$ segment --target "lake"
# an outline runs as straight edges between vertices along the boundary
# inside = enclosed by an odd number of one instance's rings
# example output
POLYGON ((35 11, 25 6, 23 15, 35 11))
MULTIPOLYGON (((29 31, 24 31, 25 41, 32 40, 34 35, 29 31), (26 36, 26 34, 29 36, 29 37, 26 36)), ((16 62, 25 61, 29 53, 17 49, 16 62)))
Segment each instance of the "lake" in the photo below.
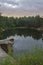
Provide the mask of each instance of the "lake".
POLYGON ((0 33, 0 39, 4 39, 11 36, 14 36, 14 43, 12 47, 13 51, 12 53, 14 53, 12 54, 18 56, 20 54, 27 54, 31 51, 36 48, 43 48, 43 36, 42 38, 43 31, 39 31, 30 29, 20 29, 22 30, 18 29, 13 30, 15 29, 11 30, 7 30, 0 33))

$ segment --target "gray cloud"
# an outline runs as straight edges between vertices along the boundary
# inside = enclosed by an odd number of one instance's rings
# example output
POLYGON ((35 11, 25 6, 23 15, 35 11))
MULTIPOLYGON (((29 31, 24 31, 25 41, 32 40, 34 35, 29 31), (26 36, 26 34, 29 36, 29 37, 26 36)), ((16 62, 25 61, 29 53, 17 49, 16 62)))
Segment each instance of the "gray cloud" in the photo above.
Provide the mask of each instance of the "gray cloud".
POLYGON ((26 14, 26 12, 33 13, 35 12, 36 14, 36 12, 41 13, 43 13, 43 0, 0 0, 1 7, 0 7, 3 12, 3 10, 6 11, 7 9, 8 13, 10 11, 10 12, 14 11, 12 12, 20 13, 21 11, 21 13, 25 12, 26 14), (9 10, 9 11, 8 11, 8 10, 9 10))

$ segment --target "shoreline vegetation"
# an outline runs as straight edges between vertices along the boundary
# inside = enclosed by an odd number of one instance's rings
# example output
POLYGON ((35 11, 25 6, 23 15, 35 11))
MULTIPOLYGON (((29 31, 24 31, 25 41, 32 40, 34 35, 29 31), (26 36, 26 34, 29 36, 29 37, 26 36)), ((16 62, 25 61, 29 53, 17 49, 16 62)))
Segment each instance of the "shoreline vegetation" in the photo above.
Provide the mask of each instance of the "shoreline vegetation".
POLYGON ((30 29, 39 31, 43 31, 43 27, 36 28, 30 27, 31 28, 25 27, 15 27, 15 28, 3 29, 0 30, 2 32, 8 30, 10 30, 15 29, 13 30, 18 29, 28 29, 29 30, 30 29))
POLYGON ((4 31, 10 29, 32 29, 36 30, 43 31, 43 18, 38 15, 34 16, 36 17, 33 16, 29 17, 31 16, 27 17, 24 17, 26 16, 18 18, 16 17, 17 18, 11 17, 0 16, 0 31, 4 31))
POLYGON ((15 27, 15 28, 3 29, 0 30, 0 34, 2 32, 4 32, 8 30, 18 30, 16 29, 22 30, 20 29, 25 30, 27 30, 25 29, 30 30, 42 31, 43 33, 43 27, 37 28, 30 27, 32 28, 24 27, 15 27))

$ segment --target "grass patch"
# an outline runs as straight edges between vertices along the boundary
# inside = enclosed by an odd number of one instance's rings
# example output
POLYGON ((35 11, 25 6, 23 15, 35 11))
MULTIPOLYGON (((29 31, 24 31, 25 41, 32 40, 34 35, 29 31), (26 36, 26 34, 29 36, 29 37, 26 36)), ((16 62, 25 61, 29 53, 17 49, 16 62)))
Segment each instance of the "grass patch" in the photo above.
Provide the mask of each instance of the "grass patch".
POLYGON ((33 51, 29 53, 31 54, 27 55, 23 55, 19 56, 19 58, 14 60, 14 62, 10 61, 10 58, 8 57, 3 61, 5 62, 0 65, 43 65, 43 50, 41 49, 36 49, 33 51))

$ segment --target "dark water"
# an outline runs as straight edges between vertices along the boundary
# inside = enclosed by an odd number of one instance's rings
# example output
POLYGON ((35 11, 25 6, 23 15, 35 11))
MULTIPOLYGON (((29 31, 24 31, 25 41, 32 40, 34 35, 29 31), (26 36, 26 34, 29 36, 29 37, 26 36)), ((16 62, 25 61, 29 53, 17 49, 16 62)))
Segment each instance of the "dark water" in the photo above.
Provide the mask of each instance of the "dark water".
MULTIPOLYGON (((0 39, 4 39, 10 36, 14 36, 14 45, 12 47, 13 49, 13 53, 16 55, 21 54, 28 54, 28 51, 29 53, 32 49, 37 48, 43 48, 43 35, 42 37, 43 31, 29 30, 31 29, 26 30, 28 29, 23 30, 25 29, 19 30, 21 29, 16 29, 18 30, 7 30, 3 32, 0 33, 0 39)), ((12 51, 10 49, 11 53, 12 53, 12 51)), ((6 47, 5 45, 4 49, 6 47)), ((8 53, 8 50, 7 51, 8 53)))

